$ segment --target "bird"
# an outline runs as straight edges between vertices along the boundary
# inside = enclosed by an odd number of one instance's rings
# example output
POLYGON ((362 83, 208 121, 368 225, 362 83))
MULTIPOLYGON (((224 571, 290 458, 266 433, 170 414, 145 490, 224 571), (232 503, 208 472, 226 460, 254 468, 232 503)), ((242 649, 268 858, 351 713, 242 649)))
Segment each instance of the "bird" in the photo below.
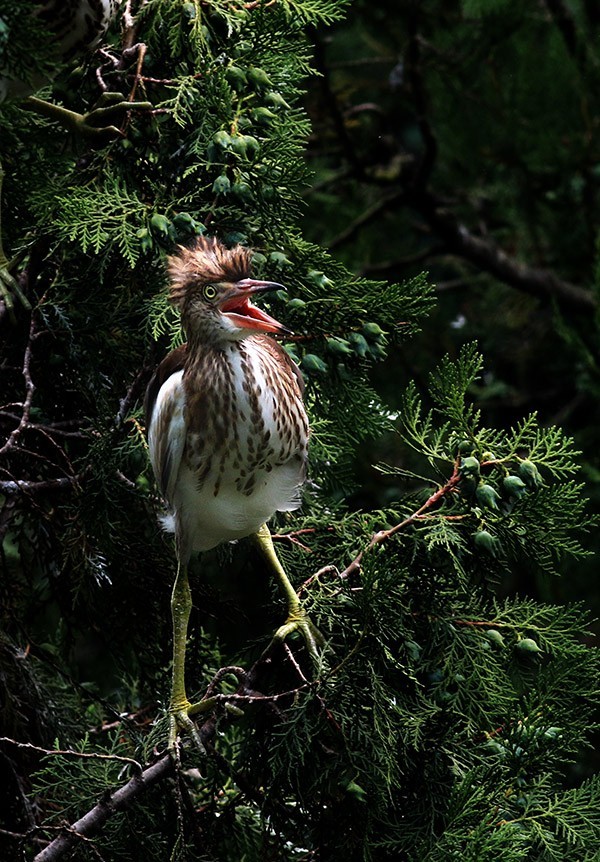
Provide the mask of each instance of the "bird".
MULTIPOLYGON (((48 62, 51 58, 62 64, 78 55, 90 52, 97 47, 117 12, 123 0, 38 0, 34 1, 24 13, 31 16, 23 29, 23 36, 35 33, 32 25, 37 22, 38 28, 48 35, 43 45, 28 45, 29 74, 22 78, 22 71, 4 67, 0 71, 0 103, 6 99, 22 98, 41 88, 59 69, 51 69, 48 62), (40 54, 40 48, 46 61, 45 68, 43 62, 36 68, 36 52, 40 54)), ((9 37, 13 36, 12 29, 9 23, 9 37)))
POLYGON ((324 639, 305 611, 276 554, 267 522, 275 512, 297 509, 306 472, 309 424, 303 401, 303 384, 300 370, 274 336, 290 334, 289 329, 252 303, 253 298, 283 288, 279 283, 251 278, 252 250, 239 244, 229 248, 216 237, 201 236, 168 258, 169 300, 179 311, 186 342, 164 357, 147 387, 145 408, 149 455, 158 486, 170 509, 164 525, 175 533, 177 572, 172 594, 173 654, 169 746, 175 746, 179 731, 189 732, 201 747, 192 716, 206 710, 208 700, 191 704, 185 689, 185 652, 191 604, 188 567, 192 553, 207 551, 223 543, 252 535, 279 583, 288 604, 288 617, 275 633, 274 642, 282 642, 294 629, 301 633, 311 654, 316 657, 324 639))
MULTIPOLYGON (((12 68, 8 63, 0 67, 0 108, 3 103, 18 102, 20 107, 56 121, 72 132, 89 140, 103 143, 122 134, 118 127, 110 123, 133 109, 152 109, 152 104, 124 98, 121 93, 104 92, 92 110, 82 114, 54 103, 40 99, 33 94, 52 80, 62 68, 76 57, 91 54, 99 45, 122 5, 122 0, 34 0, 26 10, 17 10, 7 19, 8 37, 13 42, 12 49, 6 56, 20 57, 19 68, 12 68), (23 57, 27 58, 28 74, 22 74, 23 57), (16 19, 17 15, 28 18, 24 24, 16 19), (41 39, 39 32, 47 33, 47 39, 41 39)), ((0 297, 11 310, 16 296, 26 308, 29 304, 11 272, 13 267, 4 250, 0 229, 0 297)), ((0 160, 0 200, 4 174, 0 160)))

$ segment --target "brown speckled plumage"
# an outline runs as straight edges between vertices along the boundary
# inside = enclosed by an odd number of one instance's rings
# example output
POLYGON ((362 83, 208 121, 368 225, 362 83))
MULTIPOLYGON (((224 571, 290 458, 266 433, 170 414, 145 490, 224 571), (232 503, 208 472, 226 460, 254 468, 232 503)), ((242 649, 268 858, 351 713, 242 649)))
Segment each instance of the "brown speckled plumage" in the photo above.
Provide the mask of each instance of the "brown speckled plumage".
MULTIPOLYGON (((75 57, 92 51, 97 47, 117 13, 124 0, 45 0, 31 1, 20 0, 24 14, 35 15, 47 30, 49 44, 59 64, 70 60, 75 57)), ((35 74, 22 80, 20 71, 3 68, 0 71, 0 103, 7 100, 24 98, 48 83, 54 74, 35 74)))
POLYGON ((118 10, 122 0, 48 0, 37 13, 56 39, 57 48, 60 52, 63 60, 91 50, 98 44, 118 10))
POLYGON ((295 508, 299 503, 299 490, 304 478, 309 430, 302 399, 301 374, 286 352, 271 336, 256 329, 237 329, 223 319, 221 295, 227 297, 234 286, 248 280, 250 267, 250 250, 238 246, 230 250, 214 239, 199 238, 191 249, 183 249, 169 261, 170 300, 179 306, 189 343, 165 357, 148 389, 146 406, 151 458, 161 490, 173 510, 178 541, 187 551, 207 549, 217 544, 255 532, 275 511, 295 508), (217 296, 210 299, 203 297, 202 287, 208 285, 217 296))
POLYGON ((192 705, 187 696, 185 681, 186 635, 192 604, 187 567, 192 551, 202 551, 252 534, 285 595, 289 616, 274 634, 273 643, 281 643, 292 631, 299 631, 314 658, 324 640, 302 607, 297 594, 276 555, 266 521, 276 512, 297 508, 305 473, 309 428, 303 404, 301 376, 295 364, 270 334, 290 334, 284 326, 250 301, 257 294, 282 288, 278 283, 259 281, 250 277, 250 251, 239 246, 229 250, 216 239, 199 238, 191 248, 183 248, 169 261, 170 299, 180 309, 182 326, 189 340, 163 360, 147 390, 146 407, 149 453, 155 475, 173 515, 165 525, 175 531, 178 566, 171 602, 173 626, 173 664, 170 709, 170 745, 174 747, 179 729, 197 736, 191 716, 204 711, 207 701, 192 705))
POLYGON ((297 372, 285 351, 270 336, 254 335, 250 345, 243 340, 230 349, 237 352, 243 380, 240 393, 228 352, 210 347, 196 353, 184 370, 183 381, 189 413, 189 428, 185 456, 196 469, 199 488, 203 485, 212 468, 217 468, 213 493, 218 493, 221 478, 229 461, 233 471, 239 472, 234 484, 237 490, 247 496, 251 495, 261 471, 268 473, 275 467, 283 465, 295 458, 305 463, 308 425, 300 397, 297 372), (259 357, 264 381, 262 385, 257 382, 249 352, 259 357), (275 428, 267 428, 266 415, 270 412, 275 428))

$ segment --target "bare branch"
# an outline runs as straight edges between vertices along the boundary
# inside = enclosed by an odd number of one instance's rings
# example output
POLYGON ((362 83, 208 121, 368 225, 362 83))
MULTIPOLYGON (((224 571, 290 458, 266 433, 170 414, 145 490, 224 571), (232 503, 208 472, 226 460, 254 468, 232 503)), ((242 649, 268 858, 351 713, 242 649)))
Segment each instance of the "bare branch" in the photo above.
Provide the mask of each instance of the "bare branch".
MULTIPOLYGON (((580 312, 594 311, 597 304, 592 292, 563 280, 550 270, 525 264, 510 256, 491 239, 476 236, 459 220, 442 207, 441 202, 426 187, 437 152, 437 144, 426 113, 426 95, 420 69, 420 38, 414 30, 409 46, 408 64, 418 120, 425 144, 425 153, 415 176, 414 172, 407 173, 405 184, 389 192, 366 210, 328 245, 333 249, 353 239, 362 227, 374 221, 396 204, 405 203, 421 214, 435 238, 442 243, 446 252, 469 261, 485 272, 514 288, 543 300, 554 300, 562 306, 580 312)), ((315 36, 315 56, 317 68, 321 75, 324 98, 329 110, 341 148, 355 178, 369 185, 380 184, 366 169, 358 155, 344 122, 344 117, 331 84, 323 46, 315 36)), ((559 0, 546 0, 556 10, 563 5, 559 0)))
POLYGON ((109 793, 81 818, 68 827, 39 853, 34 858, 33 862, 54 862, 59 859, 80 840, 97 834, 113 814, 126 808, 132 801, 149 787, 173 773, 174 763, 170 754, 164 754, 156 762, 137 773, 123 786, 109 793))
POLYGON ((35 323, 32 315, 30 326, 28 342, 24 354, 22 372, 25 382, 25 396, 22 406, 22 414, 18 425, 10 434, 5 443, 0 449, 0 455, 4 454, 12 448, 17 442, 21 434, 28 423, 35 386, 31 378, 30 369, 32 346, 35 336, 35 323))
POLYGON ((592 293, 581 287, 562 280, 550 270, 530 266, 520 262, 510 256, 490 239, 483 239, 474 235, 467 227, 439 206, 433 195, 425 192, 418 192, 408 195, 409 202, 427 221, 430 227, 445 244, 447 250, 451 253, 462 257, 503 282, 523 292, 544 300, 554 299, 560 304, 582 312, 591 311, 596 308, 596 301, 592 293))
POLYGON ((7 495, 28 494, 49 490, 59 490, 65 488, 77 486, 80 476, 68 476, 42 481, 10 480, 0 480, 0 492, 7 495))
MULTIPOLYGON (((133 759, 90 753, 83 756, 93 759, 100 757, 115 760, 122 760, 136 768, 136 773, 126 784, 105 794, 92 809, 71 825, 63 827, 60 834, 35 856, 33 862, 56 862, 79 841, 86 840, 99 832, 112 815, 124 809, 150 786, 173 774, 175 770, 175 761, 170 753, 165 753, 153 764, 142 769, 133 759)), ((246 704, 261 703, 275 705, 279 700, 292 698, 303 690, 308 690, 313 684, 307 681, 292 689, 272 695, 265 695, 249 688, 249 682, 256 673, 259 666, 269 661, 264 654, 247 673, 242 667, 225 667, 218 671, 207 690, 207 694, 228 672, 239 677, 240 685, 236 693, 215 695, 211 698, 215 704, 225 706, 231 702, 246 704)), ((225 759, 209 743, 215 733, 216 717, 212 713, 199 728, 200 738, 220 766, 227 766, 227 771, 232 770, 225 759)), ((1 740, 46 754, 79 755, 71 750, 63 752, 43 749, 26 743, 19 743, 6 738, 1 740)), ((249 797, 262 802, 264 797, 256 795, 243 777, 235 774, 234 778, 249 797)))

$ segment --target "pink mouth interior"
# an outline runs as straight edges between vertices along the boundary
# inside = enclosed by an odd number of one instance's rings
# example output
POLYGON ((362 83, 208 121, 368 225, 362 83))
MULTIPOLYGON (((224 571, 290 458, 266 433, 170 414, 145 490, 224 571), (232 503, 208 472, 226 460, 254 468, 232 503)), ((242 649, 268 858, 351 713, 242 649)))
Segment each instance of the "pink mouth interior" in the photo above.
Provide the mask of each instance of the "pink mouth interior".
POLYGON ((222 310, 236 325, 247 328, 256 329, 268 332, 280 332, 283 328, 281 324, 265 312, 250 303, 248 298, 235 297, 223 304, 222 310))

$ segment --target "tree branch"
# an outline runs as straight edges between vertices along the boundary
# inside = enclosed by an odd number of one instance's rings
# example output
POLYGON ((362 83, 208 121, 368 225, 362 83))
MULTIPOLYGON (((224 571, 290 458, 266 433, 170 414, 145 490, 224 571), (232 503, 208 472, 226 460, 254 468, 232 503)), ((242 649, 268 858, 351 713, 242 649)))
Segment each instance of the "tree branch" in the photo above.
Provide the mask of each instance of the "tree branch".
POLYGON ((395 204, 401 202, 404 195, 404 190, 395 190, 395 191, 383 197, 377 201, 360 215, 341 232, 328 243, 329 249, 333 249, 352 240, 361 228, 376 220, 379 216, 389 209, 395 204))
POLYGON ((568 8, 562 0, 545 0, 545 4, 560 32, 568 52, 575 61, 579 60, 582 66, 581 71, 584 72, 587 65, 587 58, 580 45, 578 45, 577 31, 575 21, 568 8))
POLYGON ((596 308, 596 301, 592 293, 578 286, 562 280, 549 270, 530 266, 512 258, 491 239, 483 239, 474 235, 465 225, 440 208, 433 195, 426 192, 417 192, 408 195, 409 202, 426 220, 430 227, 443 242, 450 253, 460 256, 507 284, 521 291, 544 300, 555 300, 560 304, 582 312, 591 311, 596 308))
MULTIPOLYGON (((123 761, 136 769, 133 777, 121 787, 107 792, 92 809, 75 822, 62 828, 60 834, 33 858, 33 862, 56 862, 79 841, 87 839, 97 834, 114 814, 124 809, 150 786, 173 774, 175 770, 175 760, 169 751, 162 755, 155 763, 143 768, 134 759, 92 753, 80 754, 73 751, 54 751, 4 738, 0 742, 9 742, 17 746, 47 754, 123 761)), ((228 715, 227 704, 251 705, 257 703, 274 706, 282 699, 293 699, 300 691, 309 689, 312 685, 304 676, 297 687, 273 694, 265 695, 253 688, 255 678, 261 665, 266 665, 271 661, 268 649, 247 671, 237 666, 224 667, 217 671, 206 689, 205 700, 209 694, 214 706, 223 706, 224 710, 220 715, 228 715), (241 683, 235 693, 213 694, 216 685, 228 674, 236 675, 241 683)), ((213 710, 200 727, 198 732, 203 743, 220 766, 224 766, 226 762, 210 743, 215 733, 217 718, 213 710)), ((240 778, 240 788, 253 800, 263 802, 263 796, 252 795, 253 789, 251 784, 235 773, 234 779, 240 778)), ((233 774, 229 765, 227 772, 233 774)))
POLYGON ((69 476, 41 481, 11 480, 0 480, 0 492, 7 495, 26 494, 35 493, 39 491, 56 490, 76 486, 79 481, 80 476, 69 476))
MULTIPOLYGON (((353 239, 360 229, 401 201, 412 207, 424 217, 430 229, 443 244, 447 252, 469 261, 507 285, 545 301, 554 300, 562 306, 581 312, 596 310, 596 299, 590 291, 563 280, 550 270, 527 265, 510 256, 492 240, 478 237, 456 218, 441 208, 441 204, 426 187, 437 153, 437 143, 426 114, 426 95, 420 69, 420 46, 419 35, 413 26, 407 58, 418 121, 425 145, 425 153, 415 176, 407 179, 407 184, 390 192, 368 208, 328 244, 332 249, 353 239)), ((371 185, 375 183, 375 178, 370 176, 355 149, 335 94, 332 89, 323 45, 314 37, 316 67, 321 75, 324 98, 331 115, 342 150, 355 178, 371 185)), ((562 0, 545 0, 556 15, 562 8, 562 0)))
POLYGON ((409 516, 388 530, 382 530, 373 534, 369 543, 352 561, 346 569, 338 575, 342 580, 360 571, 362 560, 365 554, 373 548, 383 543, 405 527, 419 519, 422 514, 435 505, 445 496, 454 491, 461 477, 456 464, 454 470, 446 483, 431 495, 423 505, 409 516))
POLYGON ((23 361, 22 372, 25 382, 25 397, 21 405, 22 413, 20 420, 16 428, 12 431, 4 444, 0 449, 0 455, 4 454, 12 448, 17 442, 20 435, 28 423, 29 419, 35 386, 32 380, 30 370, 32 346, 36 336, 34 319, 32 315, 30 326, 28 341, 25 349, 23 361))
POLYGON ((133 776, 125 785, 109 793, 81 818, 68 827, 39 853, 34 858, 33 862, 54 862, 60 858, 82 838, 87 838, 98 833, 113 814, 126 808, 132 801, 149 787, 168 776, 174 770, 174 760, 167 752, 154 763, 133 776))

